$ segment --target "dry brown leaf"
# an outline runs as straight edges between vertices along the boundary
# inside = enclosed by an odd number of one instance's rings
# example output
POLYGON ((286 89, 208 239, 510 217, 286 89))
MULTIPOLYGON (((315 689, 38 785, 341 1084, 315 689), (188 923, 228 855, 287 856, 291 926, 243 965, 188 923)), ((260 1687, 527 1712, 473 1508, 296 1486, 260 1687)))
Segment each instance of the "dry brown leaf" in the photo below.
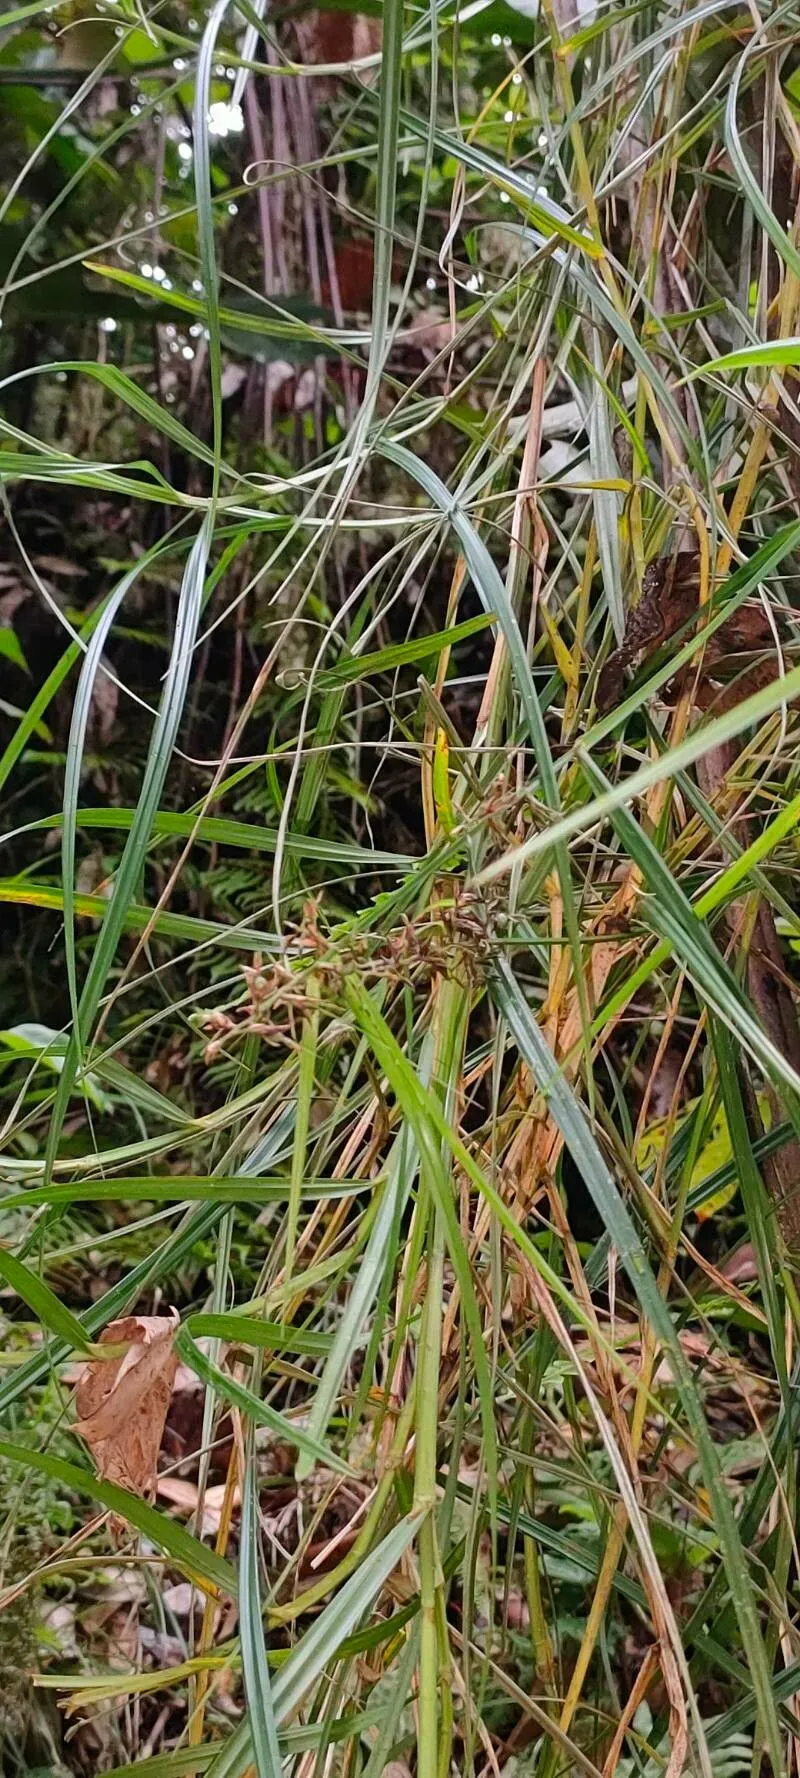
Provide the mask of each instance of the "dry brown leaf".
POLYGON ((162 1475, 157 1478, 156 1491, 159 1497, 167 1500, 184 1514, 191 1515, 197 1508, 199 1497, 199 1491, 196 1483, 171 1475, 162 1475))
MULTIPOLYGON (((157 1478, 156 1487, 158 1496, 168 1501, 188 1516, 196 1511, 200 1498, 197 1484, 168 1474, 157 1478)), ((202 1527, 203 1535, 217 1534, 220 1527, 226 1490, 225 1483, 206 1488, 203 1500, 203 1518, 202 1527)), ((233 1503, 236 1507, 240 1504, 240 1490, 235 1488, 233 1503)))
POLYGON ((720 1268, 723 1277, 729 1282, 736 1285, 757 1280, 758 1276, 758 1268, 754 1248, 751 1242, 746 1242, 727 1258, 720 1268))
POLYGON ((624 697, 624 672, 644 654, 645 660, 698 612, 698 555, 692 552, 663 558, 648 565, 643 579, 642 594, 638 603, 628 615, 623 641, 605 663, 598 682, 597 705, 599 713, 605 713, 624 697))
POLYGON ((453 342, 453 328, 449 319, 445 313, 432 305, 420 309, 414 317, 406 332, 405 339, 407 344, 420 350, 428 350, 435 353, 445 349, 453 342))
MULTIPOLYGON (((625 696, 625 671, 648 661, 659 647, 700 618, 700 558, 697 551, 685 551, 650 563, 644 575, 641 599, 628 616, 623 642, 604 664, 597 685, 597 709, 603 715, 625 696)), ((775 677, 777 669, 772 625, 761 605, 754 602, 735 611, 707 641, 703 658, 704 671, 694 686, 694 699, 700 708, 728 708, 731 699, 738 701, 775 677)))
POLYGON ((99 1344, 128 1346, 123 1356, 107 1361, 98 1358, 87 1363, 74 1394, 78 1418, 74 1427, 90 1448, 100 1476, 144 1497, 152 1494, 155 1485, 156 1465, 177 1367, 174 1344, 178 1315, 167 1317, 127 1317, 109 1324, 101 1336, 99 1344))
POLYGON ((110 741, 117 715, 119 693, 117 683, 108 672, 99 672, 96 677, 91 699, 89 721, 92 738, 100 748, 105 747, 110 741))
POLYGON ((203 1600, 197 1589, 188 1582, 178 1582, 160 1591, 160 1596, 164 1606, 174 1617, 187 1619, 198 1610, 202 1613, 203 1607, 203 1600))
POLYGON ((70 578, 84 577, 87 570, 62 557, 45 554, 40 554, 35 558, 37 567, 52 573, 70 578))

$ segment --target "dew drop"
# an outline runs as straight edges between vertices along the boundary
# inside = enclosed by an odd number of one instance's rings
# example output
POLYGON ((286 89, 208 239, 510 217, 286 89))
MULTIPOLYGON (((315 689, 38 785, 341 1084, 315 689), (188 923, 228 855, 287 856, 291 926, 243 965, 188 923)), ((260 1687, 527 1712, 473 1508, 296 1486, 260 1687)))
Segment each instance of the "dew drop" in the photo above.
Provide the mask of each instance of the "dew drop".
POLYGON ((240 134, 244 128, 243 110, 239 104, 226 101, 215 101, 209 106, 208 115, 209 135, 222 139, 231 134, 240 134))

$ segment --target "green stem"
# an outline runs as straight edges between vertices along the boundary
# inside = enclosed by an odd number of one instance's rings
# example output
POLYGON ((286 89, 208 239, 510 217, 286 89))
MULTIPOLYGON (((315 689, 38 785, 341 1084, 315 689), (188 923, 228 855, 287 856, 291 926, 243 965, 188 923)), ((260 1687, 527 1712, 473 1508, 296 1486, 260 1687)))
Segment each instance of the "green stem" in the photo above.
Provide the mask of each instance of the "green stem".
POLYGON ((305 1171, 307 1144, 314 1084, 319 1028, 319 985, 315 975, 309 975, 306 988, 311 1004, 304 1026, 300 1049, 297 1106, 293 1146, 288 1207, 285 1282, 286 1289, 285 1308, 289 1306, 288 1288, 293 1274, 303 1179, 305 1171))

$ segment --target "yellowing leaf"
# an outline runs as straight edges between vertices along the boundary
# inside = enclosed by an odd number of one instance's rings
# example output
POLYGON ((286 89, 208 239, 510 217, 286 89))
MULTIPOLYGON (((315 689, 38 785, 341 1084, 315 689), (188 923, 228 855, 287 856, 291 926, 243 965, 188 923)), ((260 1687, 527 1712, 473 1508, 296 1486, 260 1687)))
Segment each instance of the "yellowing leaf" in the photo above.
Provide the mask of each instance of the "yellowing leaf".
MULTIPOLYGON (((701 1150, 692 1173, 690 1186, 693 1191, 715 1173, 727 1165, 732 1159, 732 1147, 724 1110, 721 1106, 715 1115, 708 1138, 701 1150)), ((663 1148, 669 1120, 665 1118, 656 1121, 646 1127, 637 1146, 636 1161, 638 1169, 644 1170, 656 1162, 663 1148)), ((738 1189, 738 1183, 734 1179, 697 1207, 697 1219, 703 1223, 732 1201, 738 1189)), ((689 1117, 696 1112, 700 1100, 694 1099, 685 1105, 672 1127, 672 1138, 676 1135, 689 1117)), ((765 1127, 769 1129, 771 1122, 771 1109, 766 1095, 758 1095, 758 1101, 765 1127)))
POLYGON ((454 832, 456 825, 449 785, 449 752, 447 735, 441 726, 436 732, 433 767, 433 791, 438 819, 444 832, 449 835, 454 832))

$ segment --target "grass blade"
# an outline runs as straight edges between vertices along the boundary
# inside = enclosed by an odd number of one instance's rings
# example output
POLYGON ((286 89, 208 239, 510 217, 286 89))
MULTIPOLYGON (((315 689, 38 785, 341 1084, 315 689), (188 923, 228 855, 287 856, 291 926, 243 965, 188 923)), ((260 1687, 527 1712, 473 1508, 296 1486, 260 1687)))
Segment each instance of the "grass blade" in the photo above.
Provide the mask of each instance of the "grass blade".
POLYGON ((46 1178, 52 1173, 72 1083, 80 1065, 82 1048, 88 1041, 139 872, 171 756, 186 693, 195 638, 201 612, 203 588, 210 538, 210 523, 206 520, 195 541, 184 575, 171 660, 162 701, 151 742, 141 796, 79 1002, 78 1013, 58 1083, 45 1156, 46 1178))
POLYGON ((129 1492, 49 1453, 0 1440, 0 1455, 12 1463, 37 1471, 79 1494, 84 1495, 120 1517, 162 1550, 169 1559, 207 1592, 235 1598, 237 1593, 237 1579, 235 1570, 164 1514, 129 1492))
POLYGON ((239 1588, 240 1632, 245 1693, 258 1778, 281 1778, 282 1764, 273 1705, 271 1685, 265 1651, 258 1570, 258 1507, 255 1472, 255 1455, 251 1439, 246 1450, 243 1486, 239 1588))

